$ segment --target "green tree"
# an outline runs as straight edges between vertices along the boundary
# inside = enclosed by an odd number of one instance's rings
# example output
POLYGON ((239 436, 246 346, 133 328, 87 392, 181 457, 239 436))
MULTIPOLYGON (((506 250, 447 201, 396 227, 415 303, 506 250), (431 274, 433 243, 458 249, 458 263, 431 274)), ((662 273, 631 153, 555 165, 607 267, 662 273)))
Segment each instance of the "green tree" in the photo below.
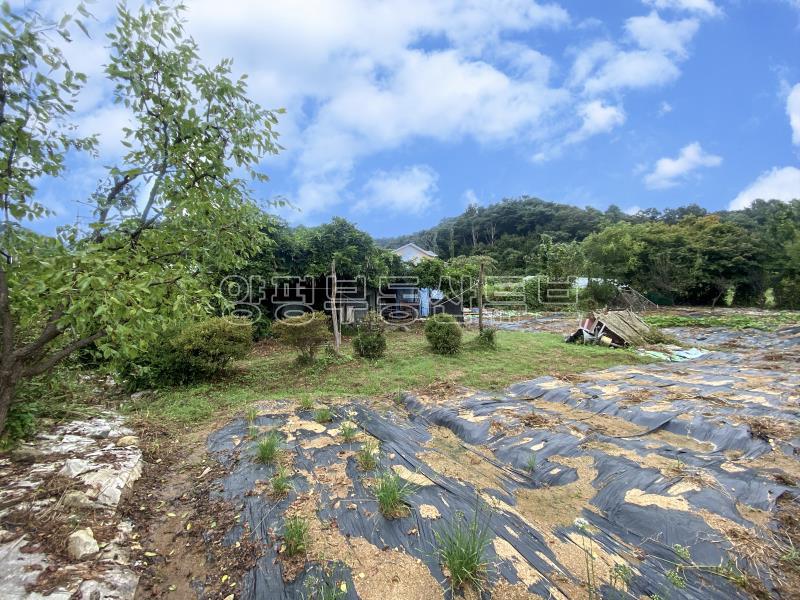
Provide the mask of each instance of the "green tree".
POLYGON ((637 227, 621 221, 589 236, 584 240, 583 245, 587 262, 588 276, 593 277, 606 277, 620 280, 627 283, 640 266, 640 253, 644 250, 645 244, 639 239, 637 227))
POLYGON ((445 272, 445 262, 437 258, 430 258, 421 260, 411 267, 411 275, 418 278, 418 287, 435 289, 439 288, 445 272))
POLYGON ((582 244, 575 242, 554 242, 552 236, 542 233, 541 240, 529 262, 529 266, 538 274, 543 274, 555 280, 561 280, 571 277, 582 276, 585 270, 586 260, 582 244))
POLYGON ((0 32, 0 144, 0 194, 4 215, 2 238, 3 250, 17 259, 0 267, 0 431, 19 381, 42 374, 76 351, 93 343, 107 359, 137 356, 175 319, 204 311, 217 295, 205 272, 234 267, 257 249, 263 238, 259 231, 260 213, 252 198, 249 181, 267 179, 256 167, 265 154, 278 152, 273 129, 278 117, 249 100, 244 78, 232 79, 229 59, 209 68, 199 60, 196 43, 183 31, 179 11, 158 0, 134 14, 121 5, 115 30, 109 34, 110 54, 105 73, 114 85, 114 100, 131 111, 132 123, 124 132, 125 156, 111 168, 90 199, 95 219, 89 225, 64 228, 56 239, 32 235, 20 222, 41 217, 46 211, 34 198, 37 179, 63 173, 67 151, 92 149, 92 139, 74 137, 70 114, 84 76, 73 71, 51 39, 54 33, 69 41, 69 16, 57 24, 47 23, 33 13, 16 14, 3 3, 5 29, 0 32))

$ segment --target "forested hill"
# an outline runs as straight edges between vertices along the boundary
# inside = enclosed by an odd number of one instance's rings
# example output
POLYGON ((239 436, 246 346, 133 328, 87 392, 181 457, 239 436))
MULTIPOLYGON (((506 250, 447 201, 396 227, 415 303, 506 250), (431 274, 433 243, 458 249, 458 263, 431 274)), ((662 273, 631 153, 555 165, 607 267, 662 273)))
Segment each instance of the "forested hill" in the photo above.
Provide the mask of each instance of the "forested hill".
POLYGON ((445 219, 432 228, 408 235, 378 240, 379 244, 386 247, 396 247, 410 241, 432 250, 443 258, 473 254, 475 250, 486 246, 519 247, 520 242, 529 242, 532 248, 538 244, 537 234, 548 233, 557 241, 580 240, 602 227, 604 213, 595 209, 582 209, 574 206, 549 202, 537 198, 523 197, 518 199, 509 199, 487 206, 471 205, 462 215, 445 219))
POLYGON ((515 270, 524 269, 526 258, 534 254, 544 234, 551 237, 553 242, 581 241, 588 236, 616 223, 677 225, 685 217, 717 216, 720 221, 733 223, 752 233, 758 232, 763 237, 783 231, 782 241, 787 237, 787 229, 800 233, 800 199, 791 203, 758 201, 751 207, 741 211, 708 213, 705 209, 695 204, 663 211, 649 209, 631 216, 613 204, 605 211, 550 202, 526 196, 520 198, 508 199, 486 206, 471 205, 461 215, 444 219, 432 228, 404 235, 376 240, 379 245, 388 248, 395 248, 407 242, 414 242, 444 259, 462 255, 485 254, 491 256, 507 269, 515 270))
POLYGON ((528 255, 539 245, 541 234, 548 234, 556 242, 579 241, 610 224, 624 221, 633 223, 656 220, 674 223, 688 215, 702 216, 707 214, 706 210, 696 205, 665 210, 662 214, 656 209, 650 209, 633 216, 624 213, 619 207, 612 205, 604 212, 590 207, 585 208, 545 201, 538 198, 525 196, 518 198, 508 199, 486 206, 471 205, 459 216, 446 218, 432 228, 399 236, 377 239, 379 245, 388 248, 395 248, 407 242, 414 242, 426 249, 432 250, 445 259, 456 256, 485 253, 487 249, 492 249, 489 253, 494 254, 508 250, 519 252, 520 256, 528 255))

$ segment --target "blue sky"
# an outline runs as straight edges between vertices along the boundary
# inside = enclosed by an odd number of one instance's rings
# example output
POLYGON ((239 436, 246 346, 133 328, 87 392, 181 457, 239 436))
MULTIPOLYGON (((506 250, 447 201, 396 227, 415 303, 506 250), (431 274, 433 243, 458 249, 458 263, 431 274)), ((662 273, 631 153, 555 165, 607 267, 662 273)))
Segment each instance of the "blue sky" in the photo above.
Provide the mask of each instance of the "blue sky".
MULTIPOLYGON (((198 41, 205 60, 233 57, 236 70, 248 73, 252 96, 264 106, 288 110, 279 127, 286 150, 262 165, 273 180, 256 190, 260 199, 282 196, 295 206, 281 213, 292 223, 316 224, 343 215, 376 236, 396 235, 431 226, 443 217, 460 213, 470 202, 486 203, 525 194, 549 200, 602 209, 613 203, 629 211, 697 203, 711 210, 745 207, 754 197, 800 198, 800 0, 639 0, 536 2, 529 0, 226 0, 188 0, 187 29, 198 41)), ((63 180, 42 183, 39 196, 58 213, 35 226, 44 233, 89 211, 79 202, 90 194, 105 165, 120 160, 119 132, 128 118, 123 109, 110 103, 110 87, 103 80, 104 34, 113 22, 113 2, 93 4, 92 39, 78 39, 67 51, 75 66, 91 77, 76 117, 82 132, 101 134, 101 160, 74 157, 63 180)), ((56 14, 73 4, 64 0, 40 3, 39 9, 56 14)))

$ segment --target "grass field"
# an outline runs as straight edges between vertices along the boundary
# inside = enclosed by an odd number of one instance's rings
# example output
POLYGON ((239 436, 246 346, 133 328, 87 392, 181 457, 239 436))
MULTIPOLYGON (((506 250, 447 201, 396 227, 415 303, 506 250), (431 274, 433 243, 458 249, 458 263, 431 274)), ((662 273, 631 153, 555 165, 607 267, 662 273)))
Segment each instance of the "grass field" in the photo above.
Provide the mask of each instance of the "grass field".
POLYGON ((456 356, 440 356, 430 352, 421 331, 392 332, 387 335, 388 346, 385 358, 373 361, 353 357, 351 345, 344 341, 340 357, 323 353, 313 366, 298 366, 293 351, 273 343, 260 345, 250 358, 235 365, 234 370, 224 381, 160 391, 157 397, 126 405, 126 410, 146 418, 189 424, 207 420, 221 412, 262 400, 281 399, 324 401, 339 398, 393 394, 400 390, 414 390, 443 381, 485 390, 499 390, 513 382, 556 373, 571 373, 604 368, 619 364, 650 362, 630 351, 563 343, 562 335, 498 331, 498 350, 479 350, 473 342, 476 333, 465 331, 464 349, 456 356))
POLYGON ((722 327, 739 330, 751 328, 766 331, 773 331, 783 326, 800 323, 800 314, 796 311, 777 311, 767 314, 746 314, 724 313, 715 316, 705 315, 701 316, 683 315, 650 315, 644 317, 645 322, 652 326, 661 328, 670 327, 722 327))

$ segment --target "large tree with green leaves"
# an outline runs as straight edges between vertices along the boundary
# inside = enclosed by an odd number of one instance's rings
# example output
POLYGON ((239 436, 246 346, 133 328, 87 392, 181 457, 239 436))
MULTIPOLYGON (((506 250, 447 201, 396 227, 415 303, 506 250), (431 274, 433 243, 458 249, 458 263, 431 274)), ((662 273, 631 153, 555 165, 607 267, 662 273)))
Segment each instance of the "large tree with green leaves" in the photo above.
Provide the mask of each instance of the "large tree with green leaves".
POLYGON ((114 85, 114 100, 128 109, 132 118, 122 141, 126 151, 88 200, 94 215, 90 223, 63 228, 57 237, 35 236, 21 224, 42 217, 47 211, 35 198, 37 181, 63 174, 71 151, 93 151, 95 139, 76 136, 72 121, 73 105, 85 78, 71 68, 57 45, 69 41, 70 16, 51 24, 32 12, 16 14, 4 2, 4 29, 0 28, 0 201, 4 213, 0 245, 9 259, 0 266, 0 432, 19 381, 45 373, 79 349, 94 345, 106 358, 135 357, 173 321, 209 307, 215 292, 206 274, 233 267, 259 249, 261 217, 249 183, 267 179, 257 168, 263 156, 276 152, 276 112, 263 109, 249 99, 244 78, 232 78, 230 60, 210 67, 201 62, 195 42, 185 34, 178 9, 158 0, 134 14, 121 5, 115 30, 109 34, 110 52, 105 72, 114 85))

